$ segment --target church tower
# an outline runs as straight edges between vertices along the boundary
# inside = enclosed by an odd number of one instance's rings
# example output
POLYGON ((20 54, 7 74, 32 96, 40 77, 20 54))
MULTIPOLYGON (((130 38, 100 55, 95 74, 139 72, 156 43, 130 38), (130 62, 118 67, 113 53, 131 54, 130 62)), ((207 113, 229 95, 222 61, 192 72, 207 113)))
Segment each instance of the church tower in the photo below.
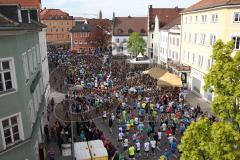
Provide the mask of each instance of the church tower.
POLYGON ((102 19, 102 11, 100 10, 99 12, 98 19, 102 19))

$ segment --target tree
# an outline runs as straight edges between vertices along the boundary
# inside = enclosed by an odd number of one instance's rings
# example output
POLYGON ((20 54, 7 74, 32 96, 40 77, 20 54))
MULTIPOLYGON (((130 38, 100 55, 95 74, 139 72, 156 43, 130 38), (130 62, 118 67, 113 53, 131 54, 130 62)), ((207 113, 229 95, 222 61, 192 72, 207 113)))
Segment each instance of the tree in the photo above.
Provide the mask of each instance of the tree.
POLYGON ((87 42, 92 44, 95 48, 102 48, 102 49, 106 48, 110 45, 111 39, 111 21, 104 19, 89 19, 88 21, 90 25, 92 25, 94 29, 91 33, 91 37, 90 35, 87 39, 87 42))
POLYGON ((213 66, 210 69, 208 74, 204 77, 205 83, 204 89, 213 92, 215 96, 212 105, 213 111, 218 120, 217 122, 211 122, 206 118, 200 119, 199 121, 191 123, 189 127, 186 130, 182 138, 182 142, 178 149, 182 152, 181 160, 193 159, 194 160, 222 160, 236 160, 240 159, 240 135, 239 131, 240 119, 240 110, 239 106, 240 94, 240 52, 233 54, 233 42, 229 42, 225 44, 219 39, 213 46, 213 51, 212 58, 214 62, 213 66))
POLYGON ((234 46, 233 42, 229 42, 225 45, 220 39, 213 45, 213 51, 212 58, 214 62, 213 66, 210 69, 208 74, 204 77, 205 83, 204 90, 209 90, 210 89, 212 93, 213 91, 215 96, 212 105, 213 111, 216 116, 222 120, 230 120, 239 127, 240 103, 240 52, 237 52, 233 57, 233 50, 234 46))
POLYGON ((239 132, 235 129, 233 124, 229 122, 217 122, 211 123, 207 118, 203 118, 198 121, 193 123, 187 128, 181 141, 181 146, 180 144, 179 149, 182 153, 180 160, 189 160, 187 159, 196 160, 222 160, 220 159, 229 160, 238 160, 240 157, 240 136, 239 132))
POLYGON ((181 156, 181 160, 190 160, 188 159, 195 160, 209 160, 210 155, 208 154, 210 153, 206 152, 207 148, 206 148, 208 143, 210 139, 209 135, 210 131, 210 127, 211 125, 208 119, 206 118, 202 119, 201 119, 197 122, 192 122, 191 124, 186 130, 181 140, 181 146, 180 144, 179 149, 182 153, 181 156))
POLYGON ((139 54, 140 52, 144 54, 144 53, 146 49, 147 45, 145 41, 141 35, 140 37, 140 34, 136 32, 133 32, 130 36, 128 41, 129 51, 131 53, 135 55, 139 54))

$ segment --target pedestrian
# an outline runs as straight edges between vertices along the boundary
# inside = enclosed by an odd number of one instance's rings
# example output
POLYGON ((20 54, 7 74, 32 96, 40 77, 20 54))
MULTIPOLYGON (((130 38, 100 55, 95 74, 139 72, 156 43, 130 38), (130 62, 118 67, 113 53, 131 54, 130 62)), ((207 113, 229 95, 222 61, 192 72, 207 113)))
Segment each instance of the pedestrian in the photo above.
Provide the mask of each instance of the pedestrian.
POLYGON ((144 151, 147 156, 148 157, 150 146, 150 144, 147 140, 144 144, 144 151))
POLYGON ((111 116, 109 116, 109 124, 108 122, 110 131, 112 134, 112 131, 113 121, 111 116))
POLYGON ((132 144, 129 148, 129 159, 131 160, 135 160, 135 149, 133 145, 132 144))
POLYGON ((128 149, 129 142, 127 138, 125 138, 123 143, 124 151, 128 149))
POLYGON ((48 154, 49 160, 55 160, 55 152, 53 148, 49 148, 51 149, 48 151, 48 154))
POLYGON ((49 142, 49 129, 47 123, 44 127, 44 131, 47 142, 49 142))
POLYGON ((140 157, 141 155, 141 144, 139 140, 137 140, 136 145, 136 151, 139 155, 140 157))
POLYGON ((153 138, 150 142, 151 146, 152 153, 155 154, 156 142, 153 138))

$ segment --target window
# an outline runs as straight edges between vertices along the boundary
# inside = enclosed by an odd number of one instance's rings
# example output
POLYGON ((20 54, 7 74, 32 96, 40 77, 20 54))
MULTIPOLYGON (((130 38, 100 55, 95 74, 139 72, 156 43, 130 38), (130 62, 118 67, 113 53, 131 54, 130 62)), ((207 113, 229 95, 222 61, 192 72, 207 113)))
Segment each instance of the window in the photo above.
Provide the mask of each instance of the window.
POLYGON ((240 36, 234 36, 233 39, 235 45, 235 49, 239 50, 240 48, 240 36))
POLYGON ((36 50, 34 46, 32 49, 33 58, 34 70, 38 69, 37 68, 37 59, 36 50))
POLYGON ((191 33, 189 33, 188 42, 191 43, 191 33))
POLYGON ((64 28, 62 28, 62 32, 64 32, 64 28))
POLYGON ((69 28, 67 28, 67 31, 69 31, 69 28))
POLYGON ((196 63, 195 62, 195 54, 193 52, 192 59, 192 64, 196 63))
POLYGON ((190 52, 188 52, 187 62, 188 61, 189 63, 190 57, 190 52))
POLYGON ((210 46, 214 45, 214 44, 216 41, 216 36, 212 34, 210 36, 210 46))
POLYGON ((198 66, 201 66, 201 57, 202 56, 198 55, 198 66))
POLYGON ((152 40, 154 38, 154 34, 152 34, 152 40))
POLYGON ((200 39, 200 45, 204 45, 205 41, 205 34, 201 34, 200 39))
POLYGON ((175 38, 172 38, 172 44, 175 45, 175 38))
POLYGON ((49 19, 52 20, 52 15, 49 15, 49 19))
POLYGON ((192 21, 192 16, 190 16, 190 20, 189 22, 191 25, 192 21))
POLYGON ((189 18, 185 17, 185 24, 187 24, 188 19, 189 18))
POLYGON ((218 22, 218 14, 212 14, 212 23, 214 23, 218 22))
POLYGON ((177 38, 177 46, 179 46, 179 38, 177 38))
POLYGON ((197 33, 195 33, 194 36, 194 44, 198 43, 197 42, 197 33))
POLYGON ((176 52, 176 60, 178 60, 178 52, 176 52))
POLYGON ((56 28, 56 32, 58 32, 58 28, 56 28))
POLYGON ((0 59, 0 94, 4 92, 10 91, 14 89, 16 89, 16 81, 15 72, 14 63, 12 58, 7 58, 5 59, 0 59))
POLYGON ((183 56, 184 57, 182 57, 184 61, 186 60, 185 55, 186 57, 186 51, 184 49, 183 56))
POLYGON ((50 32, 52 32, 52 28, 51 27, 50 32))
POLYGON ((37 61, 38 65, 39 64, 41 63, 41 59, 40 52, 39 44, 37 44, 36 47, 37 61))
POLYGON ((115 39, 116 43, 119 43, 119 38, 117 38, 115 39))
POLYGON ((195 23, 199 22, 198 21, 198 16, 195 16, 195 23))
POLYGON ((234 15, 234 22, 240 22, 240 12, 235 12, 234 15))
POLYGON ((172 56, 172 52, 173 51, 169 50, 169 58, 173 57, 172 56))
POLYGON ((202 15, 201 18, 202 18, 201 21, 202 23, 206 23, 207 19, 207 15, 202 15))
POLYGON ((5 149, 10 146, 13 145, 18 142, 22 140, 23 140, 23 131, 21 118, 20 113, 13 116, 11 116, 7 118, 1 119, 1 130, 3 138, 4 145, 4 149, 5 149))
POLYGON ((212 65, 212 60, 210 59, 208 59, 207 69, 209 69, 212 65))
POLYGON ((33 126, 33 122, 34 123, 36 119, 35 115, 33 102, 31 98, 28 104, 29 111, 30 117, 32 124, 33 126))
POLYGON ((187 33, 185 31, 184 36, 184 42, 186 42, 187 33))
POLYGON ((29 72, 28 58, 26 52, 22 54, 23 67, 24 71, 25 79, 26 83, 28 81, 30 77, 29 72))
POLYGON ((28 60, 30 73, 33 74, 34 73, 34 69, 33 56, 32 51, 30 48, 28 51, 28 60))

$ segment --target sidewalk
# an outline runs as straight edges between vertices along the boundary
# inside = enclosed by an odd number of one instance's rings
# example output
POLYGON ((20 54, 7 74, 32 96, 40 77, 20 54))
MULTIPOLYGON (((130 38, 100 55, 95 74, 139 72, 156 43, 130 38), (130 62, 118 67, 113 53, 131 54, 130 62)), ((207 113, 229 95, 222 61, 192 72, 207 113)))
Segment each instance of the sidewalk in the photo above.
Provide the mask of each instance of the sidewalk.
POLYGON ((202 98, 198 96, 192 92, 188 92, 190 93, 186 96, 186 100, 185 98, 186 103, 189 103, 191 106, 196 107, 197 107, 198 103, 199 104, 203 112, 212 113, 211 109, 211 105, 210 103, 206 101, 202 98))

